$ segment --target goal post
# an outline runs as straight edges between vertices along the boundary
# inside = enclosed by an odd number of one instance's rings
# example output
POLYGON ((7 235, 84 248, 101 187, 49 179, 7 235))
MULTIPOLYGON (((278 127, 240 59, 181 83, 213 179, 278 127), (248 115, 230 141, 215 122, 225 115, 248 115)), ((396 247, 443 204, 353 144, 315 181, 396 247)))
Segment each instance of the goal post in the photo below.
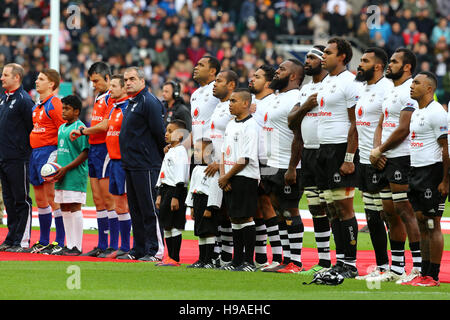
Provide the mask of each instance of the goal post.
POLYGON ((50 29, 43 29, 33 28, 29 29, 23 28, 0 28, 0 35, 24 36, 50 36, 50 56, 49 67, 58 71, 59 71, 59 56, 60 52, 59 43, 59 33, 60 11, 60 0, 50 0, 50 29))

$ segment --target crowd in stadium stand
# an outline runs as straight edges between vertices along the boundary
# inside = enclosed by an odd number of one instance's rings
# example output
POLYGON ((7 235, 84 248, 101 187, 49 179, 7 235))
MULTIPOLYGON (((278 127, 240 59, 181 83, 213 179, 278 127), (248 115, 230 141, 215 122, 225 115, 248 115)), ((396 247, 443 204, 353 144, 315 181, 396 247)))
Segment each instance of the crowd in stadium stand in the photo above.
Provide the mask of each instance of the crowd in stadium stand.
MULTIPOLYGON (((411 48, 418 57, 418 70, 429 70, 436 74, 439 81, 438 100, 445 105, 450 98, 450 3, 446 0, 318 0, 288 1, 254 0, 133 0, 61 0, 60 46, 61 58, 60 71, 64 81, 72 82, 74 91, 83 99, 85 108, 93 105, 93 92, 90 87, 87 71, 92 63, 99 60, 107 61, 115 74, 128 66, 137 65, 144 68, 149 89, 160 98, 163 83, 169 79, 177 79, 182 82, 184 100, 188 104, 190 95, 198 85, 191 78, 193 67, 206 52, 220 59, 223 69, 231 68, 238 73, 240 83, 247 87, 249 75, 260 65, 264 63, 276 65, 284 59, 275 50, 276 36, 284 34, 303 36, 307 43, 324 43, 330 35, 354 37, 364 46, 382 46, 390 55, 397 47, 404 46, 411 48), (69 5, 76 8, 81 14, 80 20, 69 5), (373 25, 374 19, 379 17, 378 25, 373 25)), ((36 76, 49 63, 49 37, 10 36, 0 35, 0 67, 9 62, 15 62, 24 66, 26 74, 23 84, 25 89, 33 94, 36 76)), ((49 12, 49 0, 0 0, 0 27, 19 28, 48 28, 50 23, 49 12)))

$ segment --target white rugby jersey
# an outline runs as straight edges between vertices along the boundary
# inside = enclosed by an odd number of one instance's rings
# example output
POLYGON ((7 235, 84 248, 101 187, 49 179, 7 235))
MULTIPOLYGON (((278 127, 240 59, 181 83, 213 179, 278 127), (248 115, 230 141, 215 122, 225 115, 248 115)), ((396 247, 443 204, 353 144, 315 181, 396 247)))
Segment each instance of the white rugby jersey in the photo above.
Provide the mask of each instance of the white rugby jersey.
POLYGON ((267 161, 267 156, 266 145, 265 138, 264 140, 265 135, 263 131, 264 123, 264 119, 266 114, 270 109, 272 105, 272 101, 275 97, 275 94, 271 94, 260 100, 253 97, 253 101, 256 105, 256 110, 253 116, 259 127, 259 159, 267 161))
MULTIPOLYGON (((407 80, 402 84, 398 86, 394 86, 388 94, 384 98, 382 105, 384 118, 382 126, 382 142, 383 144, 397 128, 399 125, 400 113, 404 110, 414 110, 418 108, 418 103, 410 97, 410 88, 413 80, 412 78, 407 80)), ((409 145, 410 143, 410 138, 409 136, 397 146, 393 149, 383 152, 387 158, 406 156, 410 155, 409 145)))
MULTIPOLYGON (((294 137, 294 133, 288 126, 288 116, 293 107, 300 101, 300 89, 293 89, 286 92, 280 93, 274 96, 264 115, 263 134, 266 147, 266 151, 268 159, 267 165, 274 168, 288 169, 291 155, 292 142, 294 137)), ((300 161, 299 163, 297 167, 300 167, 300 161)))
POLYGON ((208 177, 204 172, 207 167, 206 165, 196 165, 192 172, 191 179, 189 184, 189 188, 185 203, 189 207, 193 207, 193 194, 204 194, 208 196, 208 200, 207 207, 214 206, 220 208, 222 203, 223 195, 223 191, 219 186, 218 182, 220 175, 218 171, 213 177, 208 177))
POLYGON ((359 97, 359 93, 362 85, 360 82, 355 81, 355 75, 346 70, 335 76, 328 75, 323 81, 323 89, 318 94, 317 99, 319 108, 318 117, 318 136, 320 144, 334 144, 347 143, 348 133, 350 126, 350 122, 347 109, 355 106, 359 97))
POLYGON ((169 149, 165 155, 162 163, 161 168, 156 186, 158 187, 163 184, 174 187, 179 183, 183 182, 187 186, 189 179, 189 162, 187 152, 183 145, 180 144, 177 146, 169 149))
POLYGON ((191 106, 192 128, 192 141, 194 144, 197 140, 207 136, 207 130, 209 130, 211 123, 210 123, 213 112, 220 100, 213 96, 213 92, 214 80, 208 84, 197 89, 191 96, 190 102, 191 106))
POLYGON ((208 132, 207 136, 211 139, 215 151, 214 155, 214 161, 220 161, 221 157, 221 152, 223 141, 223 139, 226 127, 230 120, 231 120, 235 117, 230 114, 229 107, 229 100, 224 102, 220 102, 215 108, 213 113, 211 117, 211 123, 208 132))
MULTIPOLYGON (((311 149, 318 149, 320 145, 318 135, 318 119, 319 105, 307 112, 301 123, 301 131, 304 144, 304 148, 311 149)), ((302 105, 308 98, 310 96, 323 90, 323 81, 317 83, 311 82, 303 85, 300 91, 300 99, 299 103, 302 105)), ((327 75, 324 79, 326 79, 327 75)))
POLYGON ((235 119, 228 123, 225 133, 224 142, 222 146, 222 150, 224 161, 225 174, 242 158, 248 158, 249 160, 248 164, 237 175, 259 180, 260 176, 258 156, 258 145, 259 141, 258 134, 258 125, 251 115, 245 119, 239 121, 235 119))
POLYGON ((356 126, 358 133, 358 144, 360 160, 360 163, 366 164, 370 164, 370 153, 373 148, 373 140, 376 128, 382 114, 382 103, 384 98, 392 89, 394 85, 389 79, 382 77, 380 80, 373 84, 369 85, 365 82, 361 90, 359 99, 355 108, 356 122, 356 126))
POLYGON ((448 131, 447 117, 447 113, 440 103, 433 101, 426 107, 421 109, 417 108, 412 115, 410 125, 410 159, 412 167, 421 167, 431 165, 438 162, 442 162, 442 149, 436 140, 442 136, 446 136, 448 131))

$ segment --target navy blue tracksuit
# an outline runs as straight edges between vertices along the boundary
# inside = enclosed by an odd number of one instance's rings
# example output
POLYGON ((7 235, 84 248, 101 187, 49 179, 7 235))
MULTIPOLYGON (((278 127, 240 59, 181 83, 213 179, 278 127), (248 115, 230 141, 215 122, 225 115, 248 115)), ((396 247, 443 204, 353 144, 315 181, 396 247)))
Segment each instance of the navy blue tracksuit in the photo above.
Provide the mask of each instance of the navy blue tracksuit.
POLYGON ((28 93, 21 87, 11 94, 4 93, 0 97, 0 177, 3 189, 3 197, 7 215, 8 233, 4 243, 13 246, 28 246, 31 229, 32 209, 32 201, 29 195, 29 160, 32 150, 29 141, 29 136, 33 128, 32 115, 32 110, 34 103, 28 93))
POLYGON ((163 105, 156 97, 149 92, 147 86, 134 97, 130 99, 123 119, 119 137, 122 165, 126 174, 127 195, 133 230, 134 246, 130 253, 138 258, 148 255, 162 258, 164 247, 163 239, 158 221, 157 211, 155 207, 156 195, 155 186, 164 156, 165 136, 165 128, 163 120, 163 105))

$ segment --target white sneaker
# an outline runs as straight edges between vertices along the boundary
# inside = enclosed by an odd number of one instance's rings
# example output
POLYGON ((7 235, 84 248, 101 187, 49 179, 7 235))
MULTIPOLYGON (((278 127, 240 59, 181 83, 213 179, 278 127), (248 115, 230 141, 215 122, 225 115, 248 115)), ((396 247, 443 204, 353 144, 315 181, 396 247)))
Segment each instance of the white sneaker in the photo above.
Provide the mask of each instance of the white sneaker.
POLYGON ((383 272, 377 267, 376 269, 369 273, 365 275, 361 276, 358 276, 354 278, 357 280, 365 280, 370 278, 372 281, 372 278, 380 276, 383 272))
POLYGON ((365 279, 368 281, 369 281, 390 282, 397 281, 404 278, 407 275, 404 273, 401 275, 395 273, 389 270, 387 271, 382 273, 378 276, 377 276, 365 279))
POLYGON ((270 269, 278 266, 281 264, 279 262, 273 261, 273 262, 264 267, 260 268, 261 272, 262 271, 266 269, 270 269))
POLYGON ((269 266, 269 262, 268 261, 264 263, 261 264, 255 261, 254 263, 255 267, 259 270, 263 270, 262 269, 269 266))
POLYGON ((405 283, 411 281, 415 278, 422 275, 421 274, 420 271, 416 268, 414 268, 410 271, 412 272, 408 275, 405 274, 402 278, 396 281, 396 284, 400 284, 405 283))

